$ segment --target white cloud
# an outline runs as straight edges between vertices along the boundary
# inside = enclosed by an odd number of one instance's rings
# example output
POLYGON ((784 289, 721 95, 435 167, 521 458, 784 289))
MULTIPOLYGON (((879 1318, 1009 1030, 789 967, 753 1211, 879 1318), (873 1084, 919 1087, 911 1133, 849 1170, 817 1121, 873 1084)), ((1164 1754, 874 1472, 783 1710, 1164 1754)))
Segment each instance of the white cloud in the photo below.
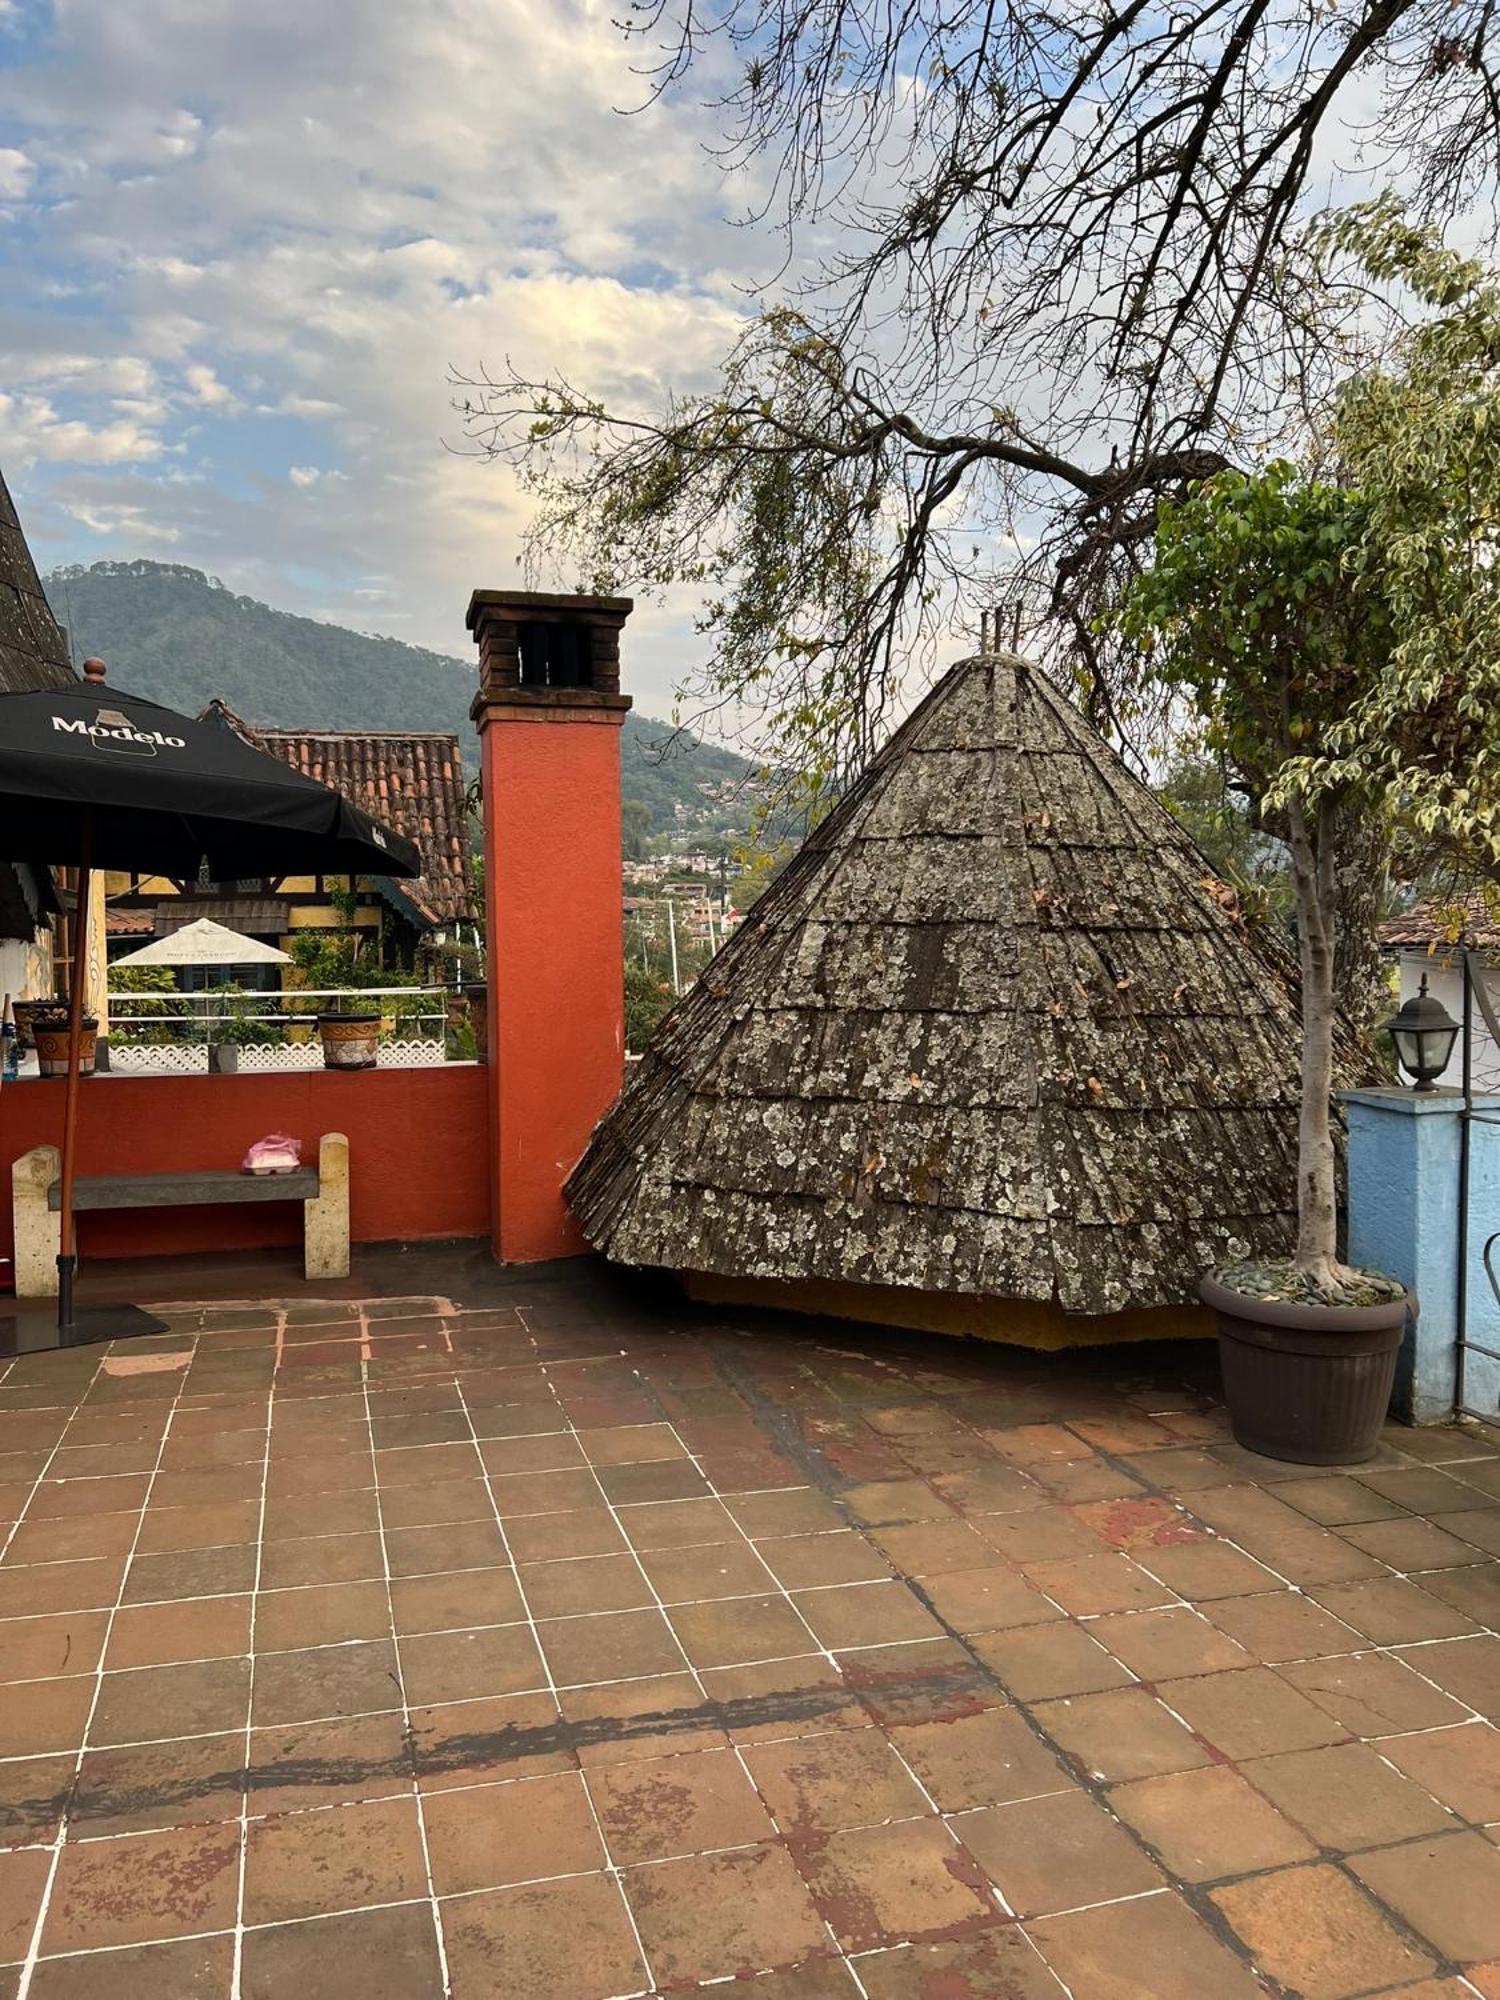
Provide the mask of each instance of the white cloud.
POLYGON ((213 368, 204 362, 187 365, 182 371, 182 378, 190 399, 204 407, 221 410, 232 406, 235 401, 233 394, 218 378, 213 368))
POLYGON ((257 406, 260 414, 283 415, 316 419, 340 416, 340 404, 328 399, 294 394, 282 395, 275 403, 264 403, 257 406))
MULTIPOLYGON (((14 148, 0 146, 0 200, 23 200, 28 194, 35 171, 34 163, 26 154, 14 148)), ((5 17, 0 11, 0 21, 5 17)))
POLYGON ((151 427, 127 415, 95 425, 81 419, 61 416, 52 401, 42 395, 0 395, 0 463, 17 459, 21 464, 128 465, 156 458, 163 449, 163 442, 151 427))
POLYGON ((45 351, 29 352, 18 349, 0 354, 0 377, 13 384, 41 384, 53 391, 75 395, 129 397, 149 396, 156 388, 156 374, 151 364, 140 356, 73 352, 48 347, 45 351))
POLYGON ((102 538, 152 544, 173 545, 181 539, 179 531, 154 519, 148 510, 130 505, 90 506, 78 501, 65 509, 92 534, 102 538))
MULTIPOLYGON (((35 387, 52 409, 24 430, 0 413, 0 462, 26 461, 40 501, 73 508, 74 540, 49 532, 45 555, 89 559, 93 533, 121 555, 132 524, 240 588, 290 607, 368 620, 370 571, 382 578, 381 627, 466 655, 463 612, 472 587, 518 578, 521 539, 533 504, 507 471, 446 448, 462 439, 447 372, 515 362, 641 402, 708 377, 747 303, 737 286, 764 274, 765 245, 721 226, 722 188, 690 109, 618 115, 643 95, 607 0, 431 0, 419 10, 348 0, 337 23, 304 0, 258 0, 254 9, 184 0, 69 0, 41 53, 0 74, 0 116, 47 177, 50 236, 22 297, 0 296, 0 348, 26 352, 39 372, 0 380, 35 387), (44 373, 49 354, 81 357, 75 374, 44 373)), ((630 652, 638 690, 658 713, 670 698, 669 667, 695 644, 683 621, 651 613, 651 639, 630 652)))

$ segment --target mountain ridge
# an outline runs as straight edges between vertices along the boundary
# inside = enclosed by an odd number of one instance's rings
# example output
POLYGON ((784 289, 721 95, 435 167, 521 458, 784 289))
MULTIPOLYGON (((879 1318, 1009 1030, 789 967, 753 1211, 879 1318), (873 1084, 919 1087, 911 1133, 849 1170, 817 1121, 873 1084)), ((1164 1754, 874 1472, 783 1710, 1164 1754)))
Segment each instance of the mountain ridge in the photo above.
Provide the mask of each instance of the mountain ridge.
MULTIPOLYGON (((476 739, 467 713, 476 685, 475 664, 438 651, 277 609, 190 565, 140 558, 60 567, 42 579, 50 604, 68 636, 74 662, 97 653, 121 687, 192 714, 217 695, 247 721, 285 728, 452 731, 468 763, 475 764, 476 739)), ((754 765, 736 753, 632 710, 622 733, 623 795, 648 807, 654 832, 729 832, 749 823, 754 765)))

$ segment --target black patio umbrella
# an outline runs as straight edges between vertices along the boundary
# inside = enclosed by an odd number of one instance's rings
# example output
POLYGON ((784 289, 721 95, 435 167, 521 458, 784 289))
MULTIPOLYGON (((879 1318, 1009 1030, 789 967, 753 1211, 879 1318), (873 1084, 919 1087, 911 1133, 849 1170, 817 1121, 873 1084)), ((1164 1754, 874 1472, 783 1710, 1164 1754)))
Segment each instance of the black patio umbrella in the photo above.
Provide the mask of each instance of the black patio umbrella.
POLYGON ((90 659, 80 684, 0 696, 0 854, 79 870, 74 919, 69 1048, 61 1157, 58 1327, 62 1345, 128 1330, 122 1325, 93 1327, 73 1313, 75 1255, 72 1211, 80 1040, 91 868, 105 866, 184 879, 228 880, 299 873, 416 877, 422 870, 417 848, 333 791, 215 724, 204 723, 106 685, 104 664, 90 659))

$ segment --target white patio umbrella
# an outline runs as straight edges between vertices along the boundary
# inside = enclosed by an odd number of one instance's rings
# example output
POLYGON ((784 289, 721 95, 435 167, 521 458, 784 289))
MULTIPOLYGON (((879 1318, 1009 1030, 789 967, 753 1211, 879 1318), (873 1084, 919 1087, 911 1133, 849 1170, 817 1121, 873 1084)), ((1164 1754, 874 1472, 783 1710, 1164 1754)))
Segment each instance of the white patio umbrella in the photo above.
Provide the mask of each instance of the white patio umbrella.
MULTIPOLYGON (((206 918, 189 923, 174 932, 114 961, 111 968, 136 966, 173 967, 232 967, 292 963, 291 955, 206 918)), ((199 995, 200 1024, 205 1042, 211 1040, 211 993, 199 995)))
POLYGON ((158 939, 112 962, 113 967, 150 966, 174 967, 291 964, 291 955, 205 918, 189 923, 171 935, 158 939))

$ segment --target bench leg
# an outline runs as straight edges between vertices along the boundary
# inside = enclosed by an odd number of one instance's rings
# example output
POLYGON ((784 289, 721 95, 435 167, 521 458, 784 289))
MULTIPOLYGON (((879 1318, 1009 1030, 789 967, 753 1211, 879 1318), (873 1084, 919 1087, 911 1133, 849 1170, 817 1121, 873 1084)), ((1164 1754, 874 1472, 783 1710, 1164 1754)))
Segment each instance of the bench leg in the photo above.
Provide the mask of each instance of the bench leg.
POLYGON ((348 1277, 350 1269, 349 1200, 349 1144, 346 1135, 331 1133, 322 1136, 319 1148, 319 1195, 304 1201, 304 1274, 308 1280, 348 1277))
POLYGON ((57 1259, 60 1251, 60 1214, 49 1210, 48 1193, 60 1174, 60 1156, 57 1148, 42 1145, 16 1158, 12 1167, 15 1287, 18 1298, 42 1298, 56 1296, 58 1289, 57 1259))

